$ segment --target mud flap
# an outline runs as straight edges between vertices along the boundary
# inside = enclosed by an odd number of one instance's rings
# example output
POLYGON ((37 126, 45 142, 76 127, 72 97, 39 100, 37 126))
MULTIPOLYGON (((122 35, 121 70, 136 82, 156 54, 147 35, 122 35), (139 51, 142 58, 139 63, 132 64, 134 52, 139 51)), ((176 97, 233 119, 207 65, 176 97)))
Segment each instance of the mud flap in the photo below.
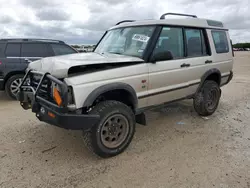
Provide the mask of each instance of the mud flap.
POLYGON ((137 115, 136 116, 136 123, 146 126, 147 125, 146 122, 146 118, 145 113, 141 113, 137 115))

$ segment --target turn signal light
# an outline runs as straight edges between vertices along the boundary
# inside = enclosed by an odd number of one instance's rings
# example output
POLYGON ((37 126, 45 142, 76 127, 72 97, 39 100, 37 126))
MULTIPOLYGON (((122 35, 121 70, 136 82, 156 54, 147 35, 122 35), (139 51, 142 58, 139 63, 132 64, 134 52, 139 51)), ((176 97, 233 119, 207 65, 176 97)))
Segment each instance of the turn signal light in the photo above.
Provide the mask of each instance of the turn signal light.
POLYGON ((55 118, 55 114, 54 114, 50 112, 48 112, 48 114, 51 118, 55 118))
POLYGON ((58 90, 55 88, 54 87, 53 93, 54 99, 58 105, 59 106, 63 105, 62 104, 62 100, 58 90))

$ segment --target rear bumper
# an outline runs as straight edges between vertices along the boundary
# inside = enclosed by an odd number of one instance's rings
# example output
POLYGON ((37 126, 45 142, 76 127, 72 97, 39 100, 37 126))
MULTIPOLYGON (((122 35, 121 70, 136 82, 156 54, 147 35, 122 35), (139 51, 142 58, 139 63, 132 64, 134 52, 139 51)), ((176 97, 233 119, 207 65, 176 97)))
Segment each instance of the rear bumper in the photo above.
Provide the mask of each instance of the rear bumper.
MULTIPOLYGON (((20 105, 26 110, 31 108, 33 113, 35 113, 37 118, 41 121, 59 127, 66 129, 75 130, 82 130, 86 131, 90 129, 97 123, 99 119, 99 115, 77 114, 74 112, 70 112, 67 107, 68 101, 63 101, 64 105, 60 107, 54 103, 51 102, 39 96, 39 86, 43 83, 41 80, 36 90, 32 89, 34 91, 24 91, 24 88, 30 87, 32 86, 27 86, 23 85, 28 74, 33 74, 29 71, 25 76, 23 82, 20 87, 16 98, 20 101, 20 105)), ((60 86, 62 86, 62 91, 61 95, 63 100, 67 100, 66 94, 67 90, 63 89, 68 87, 62 82, 53 77, 53 81, 57 83, 60 86)), ((46 76, 46 79, 52 79, 52 76, 48 74, 42 77, 43 80, 46 76)))
POLYGON ((0 90, 4 90, 4 80, 2 79, 0 79, 0 90))

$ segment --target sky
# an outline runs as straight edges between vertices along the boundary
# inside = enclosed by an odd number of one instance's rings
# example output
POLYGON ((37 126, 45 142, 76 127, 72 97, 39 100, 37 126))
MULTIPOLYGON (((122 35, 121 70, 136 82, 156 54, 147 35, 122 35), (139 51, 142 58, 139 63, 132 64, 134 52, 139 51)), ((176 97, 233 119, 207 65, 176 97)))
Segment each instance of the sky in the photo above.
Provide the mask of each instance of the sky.
POLYGON ((106 30, 122 20, 129 19, 137 20, 146 19, 159 19, 162 14, 168 12, 174 12, 190 14, 194 14, 201 18, 213 19, 221 21, 230 29, 230 35, 234 43, 243 42, 250 42, 250 0, 175 0, 169 1, 165 0, 0 0, 0 38, 8 38, 13 37, 18 38, 22 37, 29 38, 46 38, 62 40, 70 44, 95 44, 101 37, 106 30))

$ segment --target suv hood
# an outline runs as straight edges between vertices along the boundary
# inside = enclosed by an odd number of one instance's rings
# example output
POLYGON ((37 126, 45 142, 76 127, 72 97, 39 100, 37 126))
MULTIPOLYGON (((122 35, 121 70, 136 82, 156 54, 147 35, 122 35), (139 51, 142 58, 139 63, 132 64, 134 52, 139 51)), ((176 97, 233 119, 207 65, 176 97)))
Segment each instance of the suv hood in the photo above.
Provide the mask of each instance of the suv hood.
POLYGON ((70 68, 74 67, 87 65, 102 64, 108 64, 132 62, 143 62, 143 59, 136 57, 127 56, 123 55, 107 53, 103 54, 100 54, 93 52, 89 53, 82 53, 66 55, 51 57, 44 58, 33 62, 29 64, 28 69, 30 69, 42 72, 47 72, 54 76, 58 78, 63 78, 68 77, 68 72, 70 68))

